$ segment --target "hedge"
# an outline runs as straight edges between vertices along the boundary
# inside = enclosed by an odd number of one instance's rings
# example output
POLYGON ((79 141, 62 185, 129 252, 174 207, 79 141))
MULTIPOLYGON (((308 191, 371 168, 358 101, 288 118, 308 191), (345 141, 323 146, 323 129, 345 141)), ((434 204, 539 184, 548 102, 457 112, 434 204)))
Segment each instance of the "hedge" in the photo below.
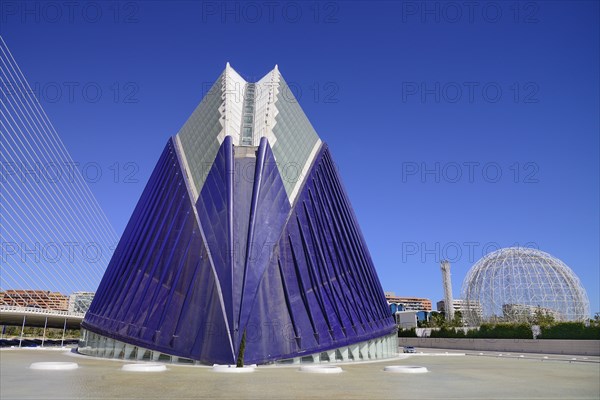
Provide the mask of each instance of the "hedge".
POLYGON ((590 340, 600 340, 600 326, 586 326, 582 323, 578 322, 563 322, 561 323, 557 323, 548 327, 542 327, 541 332, 540 339, 567 339, 590 340))
MULTIPOLYGON (((532 339, 533 335, 530 325, 524 323, 520 324, 500 323, 498 324, 483 324, 477 329, 468 331, 465 335, 462 329, 457 330, 452 328, 442 328, 432 331, 430 337, 435 338, 461 338, 520 339, 532 339)), ((537 339, 560 339, 589 340, 600 340, 600 326, 586 326, 582 323, 578 322, 563 322, 547 326, 541 327, 541 334, 537 339)))
POLYGON ((398 337, 417 337, 416 330, 415 328, 410 328, 412 329, 399 329, 398 332, 398 337))

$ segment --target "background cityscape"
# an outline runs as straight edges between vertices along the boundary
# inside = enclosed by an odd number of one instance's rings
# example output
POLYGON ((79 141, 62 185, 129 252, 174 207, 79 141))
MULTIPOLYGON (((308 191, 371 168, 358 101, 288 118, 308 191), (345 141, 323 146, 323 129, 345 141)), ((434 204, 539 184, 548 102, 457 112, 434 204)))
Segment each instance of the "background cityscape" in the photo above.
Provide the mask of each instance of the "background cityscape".
MULTIPOLYGON (((451 9, 436 1, 426 10, 421 2, 355 2, 281 3, 270 13, 261 2, 260 15, 241 2, 182 2, 167 10, 154 2, 95 2, 102 12, 96 16, 82 2, 73 13, 57 2, 61 17, 41 2, 7 2, 3 2, 1 33, 94 197, 114 228, 114 240, 104 240, 102 256, 108 259, 146 182, 166 138, 177 131, 227 62, 255 75, 278 64, 317 131, 331 146, 384 288, 401 296, 426 297, 434 303, 443 298, 439 261, 449 259, 453 266, 453 292, 458 295, 465 272, 481 257, 494 250, 515 245, 538 248, 559 257, 577 273, 589 294, 592 312, 599 311, 599 132, 597 2, 492 3, 500 12, 493 14, 491 8, 451 9), (280 33, 265 42, 264 34, 275 25, 280 33), (184 43, 176 39, 183 35, 190 39, 184 43)), ((14 93, 15 78, 3 79, 3 97, 14 93)), ((75 284, 60 292, 65 295, 94 289, 75 284)), ((1 289, 50 290, 37 284, 29 288, 12 286, 1 289)), ((43 245, 27 258, 42 257, 43 245)), ((61 268, 78 265, 65 258, 61 268)), ((85 239, 75 239, 81 249, 85 239)))

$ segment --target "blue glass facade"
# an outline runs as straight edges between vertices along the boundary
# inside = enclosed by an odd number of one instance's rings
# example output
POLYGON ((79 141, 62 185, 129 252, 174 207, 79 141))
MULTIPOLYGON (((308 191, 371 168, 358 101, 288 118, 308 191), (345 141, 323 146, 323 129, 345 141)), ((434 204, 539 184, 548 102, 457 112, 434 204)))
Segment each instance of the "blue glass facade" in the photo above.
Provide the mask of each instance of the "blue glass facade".
POLYGON ((254 157, 235 157, 236 148, 228 138, 221 145, 196 204, 191 203, 172 140, 166 146, 113 257, 82 326, 88 330, 123 342, 177 356, 208 363, 234 363, 245 331, 246 335, 246 362, 261 363, 323 351, 391 334, 395 327, 364 240, 326 145, 322 146, 294 206, 290 208, 284 186, 267 139, 263 138, 254 157), (253 170, 253 179, 248 179, 247 169, 253 170))
MULTIPOLYGON (((234 364, 245 339, 244 359, 248 363, 265 363, 308 356, 325 352, 330 360, 336 350, 345 347, 341 358, 372 359, 393 352, 393 335, 396 328, 365 242, 327 146, 321 142, 297 104, 290 105, 278 98, 264 113, 278 111, 273 136, 263 135, 255 148, 215 128, 218 124, 204 115, 225 112, 225 108, 216 109, 214 97, 201 103, 179 134, 168 142, 126 228, 82 325, 96 346, 111 340, 116 355, 118 343, 123 353, 131 355, 134 347, 141 358, 148 351, 205 363, 234 364), (285 177, 284 172, 288 163, 297 165, 303 176, 285 177), (201 164, 202 180, 195 167, 201 164)), ((218 98, 231 109, 237 107, 226 92, 218 98)), ((233 76, 228 66, 223 79, 233 76)))

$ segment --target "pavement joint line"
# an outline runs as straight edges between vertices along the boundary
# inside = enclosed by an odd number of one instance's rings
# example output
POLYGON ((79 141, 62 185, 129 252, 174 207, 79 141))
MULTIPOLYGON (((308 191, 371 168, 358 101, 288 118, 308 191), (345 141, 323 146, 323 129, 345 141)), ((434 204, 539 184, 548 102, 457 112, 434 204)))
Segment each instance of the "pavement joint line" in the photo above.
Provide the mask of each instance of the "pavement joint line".
POLYGON ((490 353, 486 354, 470 353, 465 353, 466 356, 483 357, 499 358, 516 359, 535 360, 551 362, 553 361, 557 362, 582 363, 591 363, 600 364, 600 359, 594 359, 572 358, 561 358, 553 357, 553 358, 541 356, 512 355, 508 355, 504 353, 500 353, 494 354, 490 353))

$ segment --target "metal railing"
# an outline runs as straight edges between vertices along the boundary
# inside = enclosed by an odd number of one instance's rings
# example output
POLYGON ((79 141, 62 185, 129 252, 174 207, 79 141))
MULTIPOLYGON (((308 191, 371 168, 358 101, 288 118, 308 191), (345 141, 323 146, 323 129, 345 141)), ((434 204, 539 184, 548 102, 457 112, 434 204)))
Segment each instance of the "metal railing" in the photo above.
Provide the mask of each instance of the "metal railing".
POLYGON ((30 307, 13 306, 7 305, 0 305, 0 312, 5 312, 5 311, 21 313, 36 314, 46 315, 61 316, 69 317, 82 318, 85 316, 85 313, 75 312, 71 312, 63 310, 57 310, 40 308, 30 307))

